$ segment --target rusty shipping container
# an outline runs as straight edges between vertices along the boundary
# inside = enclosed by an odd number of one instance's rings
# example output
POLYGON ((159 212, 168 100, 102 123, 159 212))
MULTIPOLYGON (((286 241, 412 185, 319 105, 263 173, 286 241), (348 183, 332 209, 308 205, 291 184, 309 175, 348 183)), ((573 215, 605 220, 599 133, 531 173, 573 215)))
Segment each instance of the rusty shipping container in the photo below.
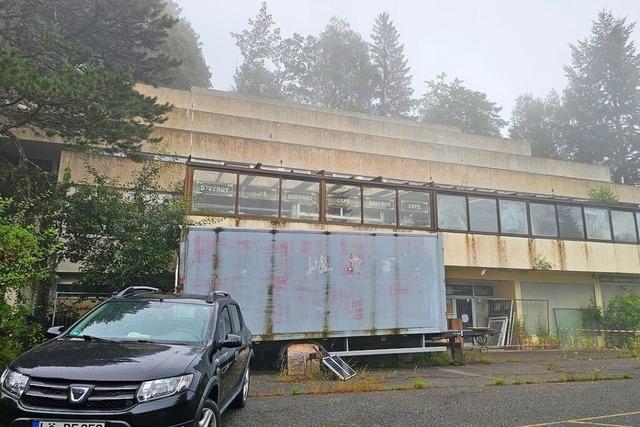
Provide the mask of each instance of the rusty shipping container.
POLYGON ((446 330, 443 250, 441 237, 436 234, 388 234, 218 229, 192 227, 186 230, 181 251, 181 275, 185 293, 206 294, 212 289, 227 291, 241 304, 246 323, 258 341, 385 335, 438 333, 446 330))

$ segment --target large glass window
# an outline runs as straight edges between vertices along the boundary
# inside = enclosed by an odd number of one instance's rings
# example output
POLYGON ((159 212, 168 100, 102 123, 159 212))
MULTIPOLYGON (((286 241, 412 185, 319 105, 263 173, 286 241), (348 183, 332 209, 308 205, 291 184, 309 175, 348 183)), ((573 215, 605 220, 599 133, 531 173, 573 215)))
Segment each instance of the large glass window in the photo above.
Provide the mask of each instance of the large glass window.
POLYGON ((466 198, 463 196, 444 194, 437 194, 437 203, 438 225, 441 229, 458 230, 467 230, 467 221, 466 198))
POLYGON ((537 236, 556 237, 558 236, 558 231, 557 227, 555 206, 551 204, 530 203, 529 207, 531 222, 532 234, 537 236))
POLYGON ((237 174, 233 173, 199 170, 194 170, 193 175, 192 200, 192 210, 200 212, 221 213, 234 213, 235 209, 237 174))
POLYGON ((360 187, 356 186, 339 184, 327 183, 326 188, 327 195, 326 202, 326 217, 328 221, 343 221, 357 223, 361 223, 361 208, 360 187))
POLYGON ((611 210, 611 217, 615 241, 624 242, 637 242, 636 226, 633 212, 611 210))
POLYGON ((479 197, 468 197, 469 209, 469 217, 470 231, 487 232, 491 232, 498 233, 498 228, 497 203, 496 199, 479 197))
POLYGON ((586 224, 587 236, 589 239, 606 240, 611 240, 611 232, 609 220, 609 214, 607 209, 602 208, 584 207, 584 211, 586 224))
POLYGON ((638 231, 639 236, 640 234, 640 212, 636 212, 636 223, 638 231))
POLYGON ((364 222, 370 224, 396 225, 396 193, 395 189, 383 188, 378 188, 364 187, 363 191, 364 205, 364 222))
POLYGON ((282 191, 281 195, 282 201, 282 209, 281 216, 287 218, 291 218, 315 220, 319 220, 319 215, 320 211, 319 204, 320 185, 319 182, 282 179, 282 191))
POLYGON ((585 237, 582 213, 582 209, 580 206, 564 205, 557 205, 557 210, 559 226, 559 234, 561 238, 582 239, 585 237))
POLYGON ((238 213, 246 215, 267 216, 278 217, 278 212, 279 178, 261 176, 257 175, 242 175, 241 173, 240 178, 239 204, 238 213))
POLYGON ((518 234, 528 234, 528 228, 526 207, 526 203, 522 201, 510 200, 499 200, 500 211, 501 233, 518 234))
POLYGON ((399 190, 398 195, 399 200, 400 224, 402 226, 410 227, 431 228, 431 193, 405 190, 399 190))

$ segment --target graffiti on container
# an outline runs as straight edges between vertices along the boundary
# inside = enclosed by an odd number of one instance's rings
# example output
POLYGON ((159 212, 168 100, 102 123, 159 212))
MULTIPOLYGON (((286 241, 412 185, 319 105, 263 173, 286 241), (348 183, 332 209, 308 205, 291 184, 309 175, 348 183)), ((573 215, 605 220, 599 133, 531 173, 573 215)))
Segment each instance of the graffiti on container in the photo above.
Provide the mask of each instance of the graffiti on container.
POLYGON ((358 255, 356 255, 350 254, 347 264, 347 272, 350 273, 360 274, 361 267, 364 265, 364 261, 362 257, 358 255))
POLYGON ((312 274, 315 270, 321 273, 325 273, 329 272, 333 270, 329 265, 329 258, 323 254, 318 256, 311 257, 307 257, 308 265, 306 272, 307 275, 312 274))

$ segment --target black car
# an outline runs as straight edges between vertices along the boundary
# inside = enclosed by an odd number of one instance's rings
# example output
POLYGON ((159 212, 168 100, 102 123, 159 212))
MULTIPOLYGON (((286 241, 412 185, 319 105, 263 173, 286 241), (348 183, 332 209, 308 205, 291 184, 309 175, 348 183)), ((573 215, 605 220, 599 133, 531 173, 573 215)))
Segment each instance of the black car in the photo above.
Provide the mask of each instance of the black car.
POLYGON ((62 334, 62 327, 52 328, 48 331, 58 336, 23 354, 1 376, 0 425, 15 427, 61 427, 220 426, 220 413, 230 406, 244 407, 247 401, 249 382, 249 364, 253 354, 250 332, 244 324, 239 305, 227 293, 213 292, 206 297, 164 294, 153 288, 136 287, 127 289, 97 306, 62 334))

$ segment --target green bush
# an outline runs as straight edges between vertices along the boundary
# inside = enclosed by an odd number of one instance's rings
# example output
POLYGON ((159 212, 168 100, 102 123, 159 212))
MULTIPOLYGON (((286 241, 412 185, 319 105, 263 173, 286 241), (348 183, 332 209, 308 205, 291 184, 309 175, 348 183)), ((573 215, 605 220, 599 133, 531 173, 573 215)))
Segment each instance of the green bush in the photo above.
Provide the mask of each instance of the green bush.
MULTIPOLYGON (((604 310, 603 315, 603 324, 606 329, 617 329, 640 330, 640 293, 630 293, 616 296, 609 301, 604 310)), ((619 347, 623 347, 629 344, 629 340, 633 338, 633 335, 624 333, 605 333, 605 339, 608 346, 619 347)))
POLYGON ((626 294, 616 296, 609 301, 604 311, 604 323, 608 328, 631 329, 640 329, 640 293, 626 293, 626 294))
POLYGON ((24 305, 11 306, 4 300, 0 298, 0 370, 4 370, 10 363, 22 353, 27 350, 42 342, 44 338, 43 332, 40 326, 32 317, 32 312, 24 305))

